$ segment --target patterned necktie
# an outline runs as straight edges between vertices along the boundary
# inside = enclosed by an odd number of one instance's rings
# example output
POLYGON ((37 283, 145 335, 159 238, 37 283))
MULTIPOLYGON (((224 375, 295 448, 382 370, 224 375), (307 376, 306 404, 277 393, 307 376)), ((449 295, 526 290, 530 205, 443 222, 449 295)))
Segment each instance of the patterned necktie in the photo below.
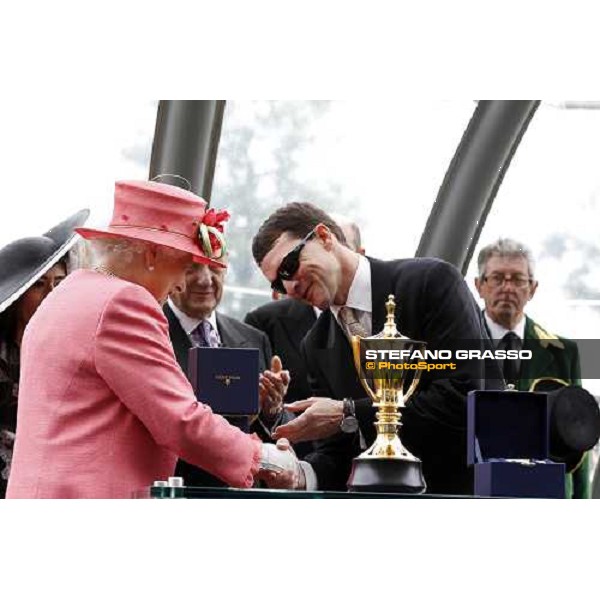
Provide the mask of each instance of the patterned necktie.
POLYGON ((368 337, 369 334, 360 321, 356 309, 345 306, 339 310, 339 318, 349 336, 368 337))
POLYGON ((190 334, 190 337, 194 345, 198 347, 209 347, 214 348, 220 346, 220 341, 218 333, 207 319, 203 319, 190 334))
MULTIPOLYGON (((516 386, 519 378, 520 361, 517 359, 507 359, 502 362, 502 368, 505 380, 507 384, 512 384, 516 386)), ((510 350, 521 350, 521 341, 518 335, 511 331, 506 333, 498 345, 498 349, 509 351, 510 350)))

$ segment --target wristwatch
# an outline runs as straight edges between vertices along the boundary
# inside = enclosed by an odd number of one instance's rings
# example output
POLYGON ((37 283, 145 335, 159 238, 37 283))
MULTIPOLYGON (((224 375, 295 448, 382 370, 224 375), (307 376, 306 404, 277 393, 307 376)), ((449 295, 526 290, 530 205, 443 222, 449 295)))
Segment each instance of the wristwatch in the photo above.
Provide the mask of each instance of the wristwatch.
POLYGON ((345 433, 355 433, 358 429, 359 426, 358 421, 355 415, 355 404, 353 400, 349 399, 343 399, 343 417, 340 426, 341 431, 345 433))

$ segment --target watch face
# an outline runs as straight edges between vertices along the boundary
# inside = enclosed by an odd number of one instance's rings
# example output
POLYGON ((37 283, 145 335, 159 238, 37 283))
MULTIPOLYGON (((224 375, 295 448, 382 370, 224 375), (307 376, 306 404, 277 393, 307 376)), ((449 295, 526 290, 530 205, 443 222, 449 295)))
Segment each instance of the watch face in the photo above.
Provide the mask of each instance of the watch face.
POLYGON ((340 425, 341 431, 345 433, 355 433, 358 429, 358 423, 357 418, 351 415, 347 415, 349 416, 344 417, 340 425))

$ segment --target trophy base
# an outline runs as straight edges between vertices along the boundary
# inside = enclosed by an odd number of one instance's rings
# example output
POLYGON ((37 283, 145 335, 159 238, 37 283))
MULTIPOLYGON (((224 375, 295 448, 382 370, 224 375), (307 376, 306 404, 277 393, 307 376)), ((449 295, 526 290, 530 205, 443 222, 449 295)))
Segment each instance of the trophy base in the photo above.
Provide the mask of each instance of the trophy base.
POLYGON ((359 456, 353 460, 352 470, 348 482, 348 490, 352 492, 373 492, 419 494, 425 492, 426 486, 422 471, 422 463, 418 460, 413 461, 394 458, 373 458, 359 456))

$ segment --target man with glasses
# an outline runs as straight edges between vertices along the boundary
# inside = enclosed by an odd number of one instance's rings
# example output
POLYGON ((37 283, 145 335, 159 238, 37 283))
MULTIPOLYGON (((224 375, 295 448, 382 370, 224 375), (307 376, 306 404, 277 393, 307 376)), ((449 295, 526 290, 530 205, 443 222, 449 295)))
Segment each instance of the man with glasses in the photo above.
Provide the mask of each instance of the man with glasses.
MULTIPOLYGON (((478 276, 475 280, 475 286, 485 305, 483 314, 488 332, 497 347, 508 350, 526 347, 533 350, 532 360, 522 362, 505 360, 502 366, 506 382, 521 391, 530 389, 538 378, 552 378, 561 380, 566 384, 581 385, 579 356, 577 346, 573 341, 551 334, 524 313, 525 306, 535 295, 539 284, 534 277, 534 262, 530 251, 523 243, 505 237, 483 248, 478 255, 478 276)), ((580 464, 567 479, 567 497, 586 498, 590 496, 589 473, 589 456, 585 454, 580 464)))
MULTIPOLYGON (((306 410, 297 419, 277 428, 275 437, 289 435, 292 441, 319 439, 318 447, 302 464, 305 480, 299 483, 309 489, 345 489, 353 458, 375 440, 374 409, 365 393, 354 369, 349 337, 355 334, 368 336, 382 329, 385 317, 385 303, 389 294, 395 294, 397 327, 407 336, 426 341, 431 349, 441 349, 457 340, 481 340, 485 335, 475 301, 459 272, 451 265, 436 259, 414 259, 381 261, 359 255, 341 242, 343 235, 337 223, 315 206, 305 203, 291 203, 274 212, 263 224, 253 240, 253 256, 274 290, 317 307, 324 311, 303 341, 302 349, 313 397, 296 403, 306 410)), ((471 476, 466 466, 466 392, 484 387, 483 365, 468 361, 444 379, 423 375, 419 388, 403 412, 403 424, 400 434, 407 448, 421 459, 429 491, 433 493, 471 493, 471 476)), ((274 477, 270 485, 289 486, 285 478, 274 477)))

